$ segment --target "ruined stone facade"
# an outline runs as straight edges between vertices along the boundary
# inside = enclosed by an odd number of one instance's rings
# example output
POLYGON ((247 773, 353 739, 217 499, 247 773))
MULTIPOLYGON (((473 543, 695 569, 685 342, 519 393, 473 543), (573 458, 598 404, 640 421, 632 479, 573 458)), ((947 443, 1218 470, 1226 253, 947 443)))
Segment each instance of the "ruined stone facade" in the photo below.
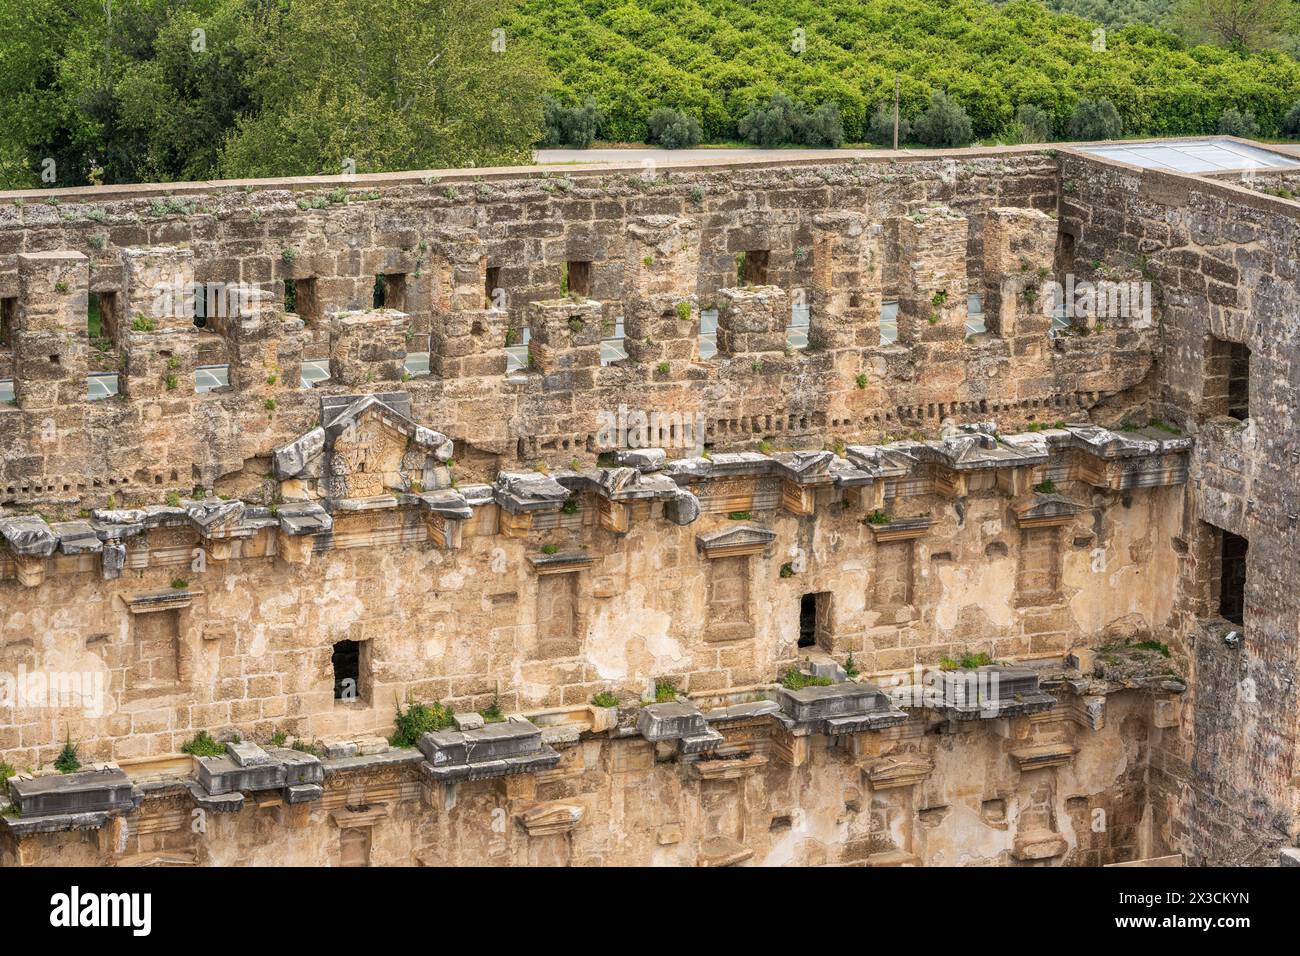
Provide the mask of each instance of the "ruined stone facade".
POLYGON ((1017 149, 670 167, 651 177, 610 169, 508 170, 0 195, 0 379, 13 381, 13 403, 0 405, 0 671, 13 676, 0 717, 0 757, 17 771, 0 828, 5 863, 596 864, 1106 864, 1180 853, 1189 861, 1237 862, 1295 840, 1296 625, 1289 549, 1296 512, 1296 430, 1289 420, 1298 206, 1233 182, 1145 172, 1067 150, 1017 149), (1054 322, 1042 297, 1069 277, 1150 281, 1155 310, 1054 322), (405 747, 390 745, 396 708, 440 701, 458 721, 405 747), (61 788, 43 774, 71 740, 85 763, 112 762, 61 788), (77 678, 85 700, 34 700, 34 686, 77 678), (228 745, 227 756, 190 757, 180 749, 202 730, 228 745), (791 315, 804 313, 806 347, 791 347, 791 315), (89 377, 116 393, 89 401, 89 377), (700 328, 716 315, 716 354, 700 328))

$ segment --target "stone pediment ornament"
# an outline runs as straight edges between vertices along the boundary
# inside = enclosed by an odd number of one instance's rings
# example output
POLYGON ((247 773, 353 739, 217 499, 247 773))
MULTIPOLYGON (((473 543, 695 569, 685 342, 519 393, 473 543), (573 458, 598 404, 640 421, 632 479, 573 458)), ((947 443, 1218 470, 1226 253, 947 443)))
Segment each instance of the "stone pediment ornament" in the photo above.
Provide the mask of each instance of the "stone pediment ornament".
POLYGON ((558 800, 534 805, 520 814, 518 820, 531 837, 568 832, 579 826, 585 812, 585 807, 581 802, 558 800))
POLYGON ((752 526, 743 526, 698 536, 696 540, 697 547, 707 558, 713 558, 761 553, 776 539, 775 532, 752 526))
POLYGON ((1011 505, 1018 527, 1025 528, 1062 526, 1069 523, 1083 510, 1082 506, 1061 495, 1039 493, 1030 498, 1011 505))
POLYGON ((920 754, 896 754, 878 758, 870 761, 863 766, 863 770, 874 791, 912 786, 925 780, 933 770, 933 759, 920 754))

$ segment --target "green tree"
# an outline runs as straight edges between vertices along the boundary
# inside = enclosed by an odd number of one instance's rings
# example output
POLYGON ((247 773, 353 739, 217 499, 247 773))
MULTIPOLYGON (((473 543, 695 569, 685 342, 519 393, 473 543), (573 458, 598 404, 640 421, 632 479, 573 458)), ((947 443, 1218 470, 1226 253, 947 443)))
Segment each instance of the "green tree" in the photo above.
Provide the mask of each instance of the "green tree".
POLYGON ((1079 141, 1106 140, 1118 139, 1123 133, 1123 124, 1113 103, 1106 98, 1092 100, 1087 99, 1079 101, 1074 110, 1069 123, 1069 139, 1079 141))
POLYGON ((1015 130, 1020 143, 1029 143, 1046 142, 1052 139, 1052 120, 1050 114, 1041 108, 1033 104, 1023 104, 1017 108, 1014 121, 1015 130))
POLYGON ((679 111, 666 107, 660 107, 653 112, 647 121, 647 141, 669 149, 693 147, 699 144, 702 135, 699 122, 693 117, 679 111))
MULTIPOLYGON (((893 148, 894 112, 892 103, 880 102, 870 117, 865 141, 882 147, 893 148)), ((908 119, 900 113, 899 120, 899 142, 900 146, 908 141, 911 135, 911 125, 908 119)))
POLYGON ((580 107, 567 107, 557 99, 549 96, 544 98, 542 147, 567 146, 577 148, 588 148, 596 138, 604 118, 603 114, 590 98, 580 107))
POLYGON ((220 150, 219 169, 224 176, 247 177, 341 172, 350 159, 358 172, 452 166, 498 165, 528 161, 540 131, 544 75, 523 43, 499 31, 511 4, 508 0, 281 0, 264 8, 260 0, 243 0, 239 46, 246 61, 254 108, 241 116, 220 150))
POLYGON ((1229 108, 1220 115, 1217 126, 1217 132, 1222 135, 1227 135, 1245 138, 1256 138, 1259 134, 1259 129, 1253 111, 1241 111, 1234 108, 1229 108))
POLYGON ((972 138, 972 123, 965 109, 942 91, 933 93, 928 107, 914 125, 914 131, 917 138, 923 144, 936 147, 960 147, 969 144, 972 138))
POLYGON ((1293 0, 1181 0, 1173 12, 1173 21, 1182 33, 1195 41, 1215 43, 1234 50, 1257 51, 1277 46, 1288 29, 1295 26, 1296 10, 1293 0))

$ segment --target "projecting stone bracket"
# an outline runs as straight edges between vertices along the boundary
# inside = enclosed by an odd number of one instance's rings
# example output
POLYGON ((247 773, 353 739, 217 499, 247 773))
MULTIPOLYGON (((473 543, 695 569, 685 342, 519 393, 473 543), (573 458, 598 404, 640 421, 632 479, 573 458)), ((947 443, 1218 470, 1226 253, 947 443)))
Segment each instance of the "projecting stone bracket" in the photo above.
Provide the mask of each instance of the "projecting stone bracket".
POLYGON ((112 818, 138 809, 144 794, 116 764, 108 763, 73 773, 34 777, 26 775, 9 779, 10 804, 18 811, 16 816, 0 813, 0 824, 16 836, 41 833, 100 829, 112 818))
POLYGON ((1025 668, 1012 668, 990 665, 971 670, 942 671, 937 689, 943 694, 934 707, 948 718, 957 720, 990 719, 1039 713, 1051 709, 1057 702, 1055 697, 1040 690, 1038 672, 1025 668))
MULTIPOLYGON (((263 748, 251 742, 227 743, 225 756, 195 758, 198 786, 210 801, 239 794, 241 799, 238 805, 231 799, 229 809, 236 810, 242 806, 242 793, 280 789, 285 803, 296 804, 318 799, 323 793, 324 770, 321 761, 314 755, 286 748, 263 748)), ((212 809, 227 809, 219 805, 212 809)))
POLYGON ((694 704, 684 700, 649 705, 640 709, 637 716, 637 731, 649 742, 676 741, 679 752, 685 755, 712 753, 723 740, 723 735, 709 727, 704 714, 694 704))
POLYGON ((883 729, 905 723, 907 714, 896 707, 890 697, 872 683, 843 682, 836 684, 806 687, 798 690, 782 688, 778 691, 781 714, 776 718, 791 730, 808 729, 831 736, 883 729))
POLYGON ((420 765, 422 773, 432 782, 447 784, 549 770, 559 763, 562 755, 543 742, 541 729, 522 717, 512 717, 508 721, 490 724, 482 728, 468 731, 442 731, 425 733, 417 744, 425 759, 420 765))

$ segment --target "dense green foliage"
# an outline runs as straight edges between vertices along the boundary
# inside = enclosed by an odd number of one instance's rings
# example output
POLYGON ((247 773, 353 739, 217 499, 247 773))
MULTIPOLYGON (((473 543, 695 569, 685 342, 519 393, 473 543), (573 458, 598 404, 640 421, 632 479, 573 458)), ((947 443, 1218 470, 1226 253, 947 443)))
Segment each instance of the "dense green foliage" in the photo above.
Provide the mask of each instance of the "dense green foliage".
POLYGON ((544 99, 542 146, 547 147, 565 146, 579 148, 588 148, 598 134, 603 115, 590 99, 581 106, 568 107, 555 98, 548 96, 544 99))
POLYGON ((1002 137, 1012 130, 1017 107, 1031 103, 1049 114, 1054 137, 1064 134, 1078 100, 1106 98, 1115 103, 1127 134, 1171 135, 1212 133, 1225 109, 1253 110, 1264 134, 1277 131, 1286 112, 1300 97, 1300 64, 1285 54, 1270 52, 1252 56, 1210 46, 1189 47, 1169 33, 1143 25, 1108 31, 1105 51, 1093 51, 1094 24, 1026 0, 996 6, 984 0, 592 0, 523 0, 512 27, 543 50, 565 101, 572 104, 591 96, 608 117, 601 135, 612 140, 644 141, 647 119, 658 106, 674 107, 699 119, 707 142, 741 139, 741 119, 779 90, 814 107, 830 102, 838 104, 847 142, 868 142, 868 123, 879 103, 892 104, 895 71, 901 73, 902 113, 911 121, 920 116, 935 91, 944 91, 970 114, 975 138, 1002 137), (805 50, 795 53, 796 30, 804 30, 805 50))
POLYGON ((0 189, 12 187, 344 172, 350 159, 357 172, 524 161, 538 136, 545 74, 537 55, 499 30, 515 0, 116 0, 0 0, 0 189), (53 178, 40 178, 52 159, 53 178))
POLYGON ((1092 100, 1081 100, 1076 106, 1071 117, 1068 129, 1069 139, 1081 141, 1118 139, 1124 134, 1122 121, 1114 105, 1106 98, 1092 100))
POLYGON ((405 709, 398 705, 394 720, 394 733, 389 739, 390 745, 397 747, 415 747, 424 733, 444 730, 454 725, 454 718, 451 709, 436 701, 428 705, 421 702, 411 700, 405 709))
POLYGON ((1028 142, 1062 138, 1077 130, 1120 129, 1124 135, 1186 135, 1252 127, 1262 136, 1300 134, 1300 114, 1284 122, 1300 98, 1300 63, 1295 58, 1295 0, 1044 0, 1109 24, 1101 44, 1096 23, 1030 0, 992 3, 987 0, 114 0, 0 0, 0 188, 485 165, 526 160, 531 144, 588 146, 595 139, 657 142, 668 147, 741 140, 762 145, 892 144, 894 76, 901 77, 901 143, 1028 142), (1219 44, 1195 47, 1181 36, 1219 44))
POLYGON ((647 142, 669 149, 686 148, 697 146, 701 142, 702 133, 699 123, 695 118, 676 110, 666 107, 660 107, 651 114, 647 123, 648 133, 647 142))

